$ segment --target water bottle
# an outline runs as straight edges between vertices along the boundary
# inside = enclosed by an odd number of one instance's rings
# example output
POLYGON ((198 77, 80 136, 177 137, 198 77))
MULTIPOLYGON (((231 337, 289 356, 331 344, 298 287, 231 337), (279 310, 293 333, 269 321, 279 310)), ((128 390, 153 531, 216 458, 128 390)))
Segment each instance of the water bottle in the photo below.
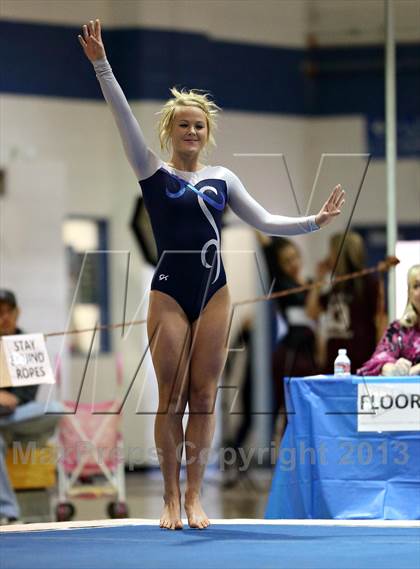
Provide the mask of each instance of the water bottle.
POLYGON ((347 355, 347 349, 338 349, 338 355, 334 362, 334 375, 340 377, 349 376, 351 375, 350 364, 350 360, 347 355))

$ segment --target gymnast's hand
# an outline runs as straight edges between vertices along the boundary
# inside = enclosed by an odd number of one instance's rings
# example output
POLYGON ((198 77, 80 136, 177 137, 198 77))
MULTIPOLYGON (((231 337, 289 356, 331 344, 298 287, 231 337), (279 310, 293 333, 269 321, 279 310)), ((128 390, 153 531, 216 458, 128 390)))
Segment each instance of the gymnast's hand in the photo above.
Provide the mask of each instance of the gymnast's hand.
POLYGON ((322 227, 330 223, 333 219, 335 217, 341 213, 341 207, 343 206, 345 199, 344 200, 345 192, 339 183, 334 189, 325 203, 318 214, 316 215, 315 220, 316 224, 320 227, 322 227))
POLYGON ((82 28, 83 37, 78 35, 79 42, 83 48, 84 52, 88 59, 92 62, 106 57, 104 46, 101 35, 101 29, 100 20, 96 19, 94 23, 92 19, 88 25, 83 25, 82 28))

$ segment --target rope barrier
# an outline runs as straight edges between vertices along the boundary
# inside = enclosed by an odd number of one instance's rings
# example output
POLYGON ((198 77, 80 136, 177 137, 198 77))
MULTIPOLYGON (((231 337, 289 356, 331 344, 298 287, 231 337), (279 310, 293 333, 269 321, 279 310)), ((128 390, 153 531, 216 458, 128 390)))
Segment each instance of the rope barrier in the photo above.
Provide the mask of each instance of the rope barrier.
MULTIPOLYGON (((258 296, 234 303, 237 306, 275 299, 278 298, 324 286, 328 283, 332 288, 338 283, 362 277, 376 272, 383 273, 387 272, 400 262, 395 256, 388 256, 385 260, 381 261, 375 266, 334 278, 330 281, 322 280, 267 295, 258 296)), ((112 330, 140 324, 144 324, 148 321, 144 319, 142 320, 136 320, 122 323, 105 325, 98 325, 93 328, 77 329, 66 331, 48 333, 44 335, 45 338, 99 331, 104 330, 112 330)))

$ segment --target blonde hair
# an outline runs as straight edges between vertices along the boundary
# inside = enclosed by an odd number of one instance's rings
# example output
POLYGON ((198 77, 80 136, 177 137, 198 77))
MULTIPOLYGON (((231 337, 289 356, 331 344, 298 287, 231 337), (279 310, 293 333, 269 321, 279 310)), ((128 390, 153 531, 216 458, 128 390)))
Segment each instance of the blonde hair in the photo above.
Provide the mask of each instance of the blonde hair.
POLYGON ((403 314, 399 321, 402 326, 407 327, 412 327, 416 325, 420 321, 419 316, 413 304, 410 300, 410 291, 416 277, 420 277, 420 264, 418 264, 413 266, 408 270, 407 277, 408 293, 407 304, 403 314))
POLYGON ((216 120, 216 116, 221 109, 210 98, 210 94, 206 92, 196 89, 188 90, 183 89, 179 90, 175 87, 171 87, 170 91, 173 97, 169 99, 157 114, 161 115, 158 125, 158 131, 161 149, 169 151, 172 127, 176 109, 180 107, 185 107, 192 106, 200 108, 204 113, 206 117, 207 129, 208 133, 207 144, 216 146, 215 140, 213 134, 217 127, 216 120))

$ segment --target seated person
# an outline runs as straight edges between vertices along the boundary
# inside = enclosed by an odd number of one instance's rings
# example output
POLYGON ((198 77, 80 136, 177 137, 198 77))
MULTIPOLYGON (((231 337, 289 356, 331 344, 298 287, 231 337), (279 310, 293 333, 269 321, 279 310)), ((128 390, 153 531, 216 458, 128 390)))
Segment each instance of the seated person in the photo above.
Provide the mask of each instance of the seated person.
POLYGON ((371 358, 357 371, 358 375, 371 376, 379 375, 390 376, 413 376, 420 375, 420 265, 413 265, 408 272, 408 296, 407 305, 401 319, 391 322, 384 334, 371 358))
MULTIPOLYGON (((30 386, 0 388, 0 525, 4 525, 18 522, 20 513, 15 494, 11 486, 6 468, 5 457, 8 445, 16 439, 36 442, 43 445, 53 433, 59 419, 59 415, 46 415, 46 411, 58 414, 63 408, 56 402, 51 402, 46 410, 46 405, 35 401, 38 385, 28 385, 30 386)), ((15 295, 10 290, 0 289, 0 336, 24 333, 17 325, 19 310, 15 295)))

